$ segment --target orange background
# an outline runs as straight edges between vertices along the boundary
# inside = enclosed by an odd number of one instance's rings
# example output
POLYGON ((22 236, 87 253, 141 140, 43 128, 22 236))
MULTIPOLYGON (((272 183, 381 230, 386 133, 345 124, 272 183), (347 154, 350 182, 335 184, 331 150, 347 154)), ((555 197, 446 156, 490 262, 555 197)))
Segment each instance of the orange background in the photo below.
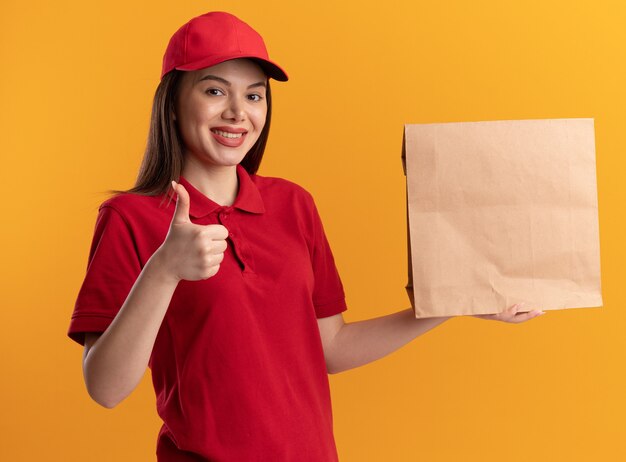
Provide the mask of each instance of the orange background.
POLYGON ((626 461, 624 348, 624 260, 624 173, 626 88, 626 7, 624 1, 516 1, 489 0, 420 2, 160 1, 55 2, 3 0, 0 17, 0 131, 4 195, 1 232, 2 278, 0 459, 8 461, 153 461, 159 423, 149 372, 132 395, 112 411, 99 406, 88 397, 81 372, 82 348, 65 337, 73 304, 84 275, 98 204, 107 197, 104 191, 133 185, 145 144, 152 96, 158 83, 162 55, 170 35, 190 17, 212 10, 230 10, 261 32, 273 58, 288 70, 290 82, 273 82, 274 109, 271 139, 259 174, 289 178, 311 191, 316 199, 345 286, 349 310, 343 315, 348 323, 407 309, 405 187, 400 158, 403 123, 575 117, 595 117, 604 308, 554 311, 525 324, 514 325, 469 318, 455 318, 380 361, 330 377, 336 437, 341 461, 626 461))

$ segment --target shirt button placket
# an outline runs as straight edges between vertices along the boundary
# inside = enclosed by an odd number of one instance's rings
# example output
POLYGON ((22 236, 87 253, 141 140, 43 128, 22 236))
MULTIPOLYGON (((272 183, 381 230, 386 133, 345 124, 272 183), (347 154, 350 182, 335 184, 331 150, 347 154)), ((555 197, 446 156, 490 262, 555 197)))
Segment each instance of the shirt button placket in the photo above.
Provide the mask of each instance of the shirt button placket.
POLYGON ((228 209, 225 209, 218 214, 219 222, 228 229, 229 233, 228 236, 233 244, 233 252, 240 265, 243 271, 245 269, 246 265, 240 254, 239 247, 236 241, 236 234, 233 230, 233 224, 230 218, 230 213, 228 209))

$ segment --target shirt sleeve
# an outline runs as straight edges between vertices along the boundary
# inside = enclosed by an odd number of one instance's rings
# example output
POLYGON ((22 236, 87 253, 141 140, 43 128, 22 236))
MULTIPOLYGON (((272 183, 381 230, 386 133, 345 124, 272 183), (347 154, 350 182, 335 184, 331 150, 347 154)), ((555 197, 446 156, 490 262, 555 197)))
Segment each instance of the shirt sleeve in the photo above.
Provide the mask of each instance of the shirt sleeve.
POLYGON ((104 332, 110 324, 125 301, 141 270, 141 266, 132 232, 127 223, 119 212, 111 206, 102 204, 100 207, 89 255, 86 275, 78 294, 67 334, 71 339, 84 346, 84 332, 104 332))
POLYGON ((327 239, 321 219, 315 203, 312 201, 313 223, 313 240, 312 263, 314 276, 313 302, 315 309, 317 318, 321 318, 331 316, 347 310, 347 306, 343 286, 334 259, 331 248, 327 239))

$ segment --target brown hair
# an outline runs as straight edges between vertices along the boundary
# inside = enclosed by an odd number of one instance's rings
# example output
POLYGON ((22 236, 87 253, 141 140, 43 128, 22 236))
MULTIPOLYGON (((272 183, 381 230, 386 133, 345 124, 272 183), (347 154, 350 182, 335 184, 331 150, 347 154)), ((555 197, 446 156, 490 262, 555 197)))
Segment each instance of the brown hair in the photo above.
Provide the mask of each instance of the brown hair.
MULTIPOLYGON (((111 190, 107 192, 116 194, 129 193, 151 196, 155 196, 166 193, 171 188, 171 180, 178 180, 182 171, 184 146, 178 127, 173 118, 175 105, 181 80, 185 71, 181 71, 174 69, 166 74, 157 87, 153 101, 148 137, 144 155, 134 187, 127 190, 111 190)), ((267 79, 266 97, 267 107, 266 121, 259 138, 242 160, 241 164, 249 174, 256 174, 262 159, 269 134, 271 117, 271 95, 269 79, 267 79)))

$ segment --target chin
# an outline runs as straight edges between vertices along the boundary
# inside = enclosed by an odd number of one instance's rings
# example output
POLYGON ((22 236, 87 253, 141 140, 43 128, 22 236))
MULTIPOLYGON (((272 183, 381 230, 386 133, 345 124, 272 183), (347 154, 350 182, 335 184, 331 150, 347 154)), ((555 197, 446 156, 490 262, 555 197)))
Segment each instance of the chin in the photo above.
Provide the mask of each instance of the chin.
POLYGON ((235 166, 241 163, 241 162, 245 157, 245 155, 242 156, 222 158, 218 160, 214 160, 211 162, 213 165, 226 167, 230 167, 235 166))

